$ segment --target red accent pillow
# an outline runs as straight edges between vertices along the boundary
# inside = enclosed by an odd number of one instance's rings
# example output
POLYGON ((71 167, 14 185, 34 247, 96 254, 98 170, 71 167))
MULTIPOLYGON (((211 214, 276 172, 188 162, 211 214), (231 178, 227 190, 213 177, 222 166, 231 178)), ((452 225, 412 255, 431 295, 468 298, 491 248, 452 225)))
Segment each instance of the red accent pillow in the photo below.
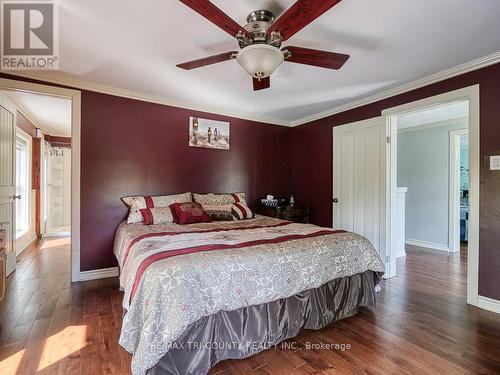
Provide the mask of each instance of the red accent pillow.
POLYGON ((208 222, 212 221, 210 217, 199 203, 193 202, 187 202, 185 203, 175 203, 169 206, 173 214, 176 219, 176 223, 183 225, 188 224, 208 222))

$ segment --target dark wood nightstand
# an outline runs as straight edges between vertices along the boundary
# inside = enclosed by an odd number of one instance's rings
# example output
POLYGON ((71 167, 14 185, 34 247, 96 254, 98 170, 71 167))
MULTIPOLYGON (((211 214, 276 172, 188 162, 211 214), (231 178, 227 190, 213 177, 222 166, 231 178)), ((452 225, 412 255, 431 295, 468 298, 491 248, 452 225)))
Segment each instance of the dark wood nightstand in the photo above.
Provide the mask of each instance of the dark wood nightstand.
POLYGON ((269 207, 263 206, 259 206, 254 209, 257 214, 273 217, 280 219, 285 220, 301 223, 308 223, 311 210, 309 205, 295 205, 294 207, 288 206, 269 207))

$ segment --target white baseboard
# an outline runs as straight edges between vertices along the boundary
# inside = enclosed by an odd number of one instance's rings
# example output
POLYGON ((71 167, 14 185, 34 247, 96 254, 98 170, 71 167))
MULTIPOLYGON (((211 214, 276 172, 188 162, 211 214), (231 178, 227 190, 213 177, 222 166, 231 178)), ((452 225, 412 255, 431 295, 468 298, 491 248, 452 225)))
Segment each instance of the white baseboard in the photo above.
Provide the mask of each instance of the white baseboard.
POLYGON ((10 252, 12 253, 7 254, 6 263, 6 276, 8 276, 13 272, 15 271, 17 263, 17 259, 16 254, 15 252, 10 252))
POLYGON ((500 314, 500 301, 486 297, 482 296, 478 296, 478 307, 495 313, 500 314))
POLYGON ((405 257, 406 255, 406 250, 404 249, 400 249, 402 250, 398 250, 396 255, 396 259, 397 258, 405 257))
POLYGON ((67 237, 71 236, 71 232, 67 231, 61 231, 61 232, 43 233, 42 236, 43 238, 60 237, 67 237))
POLYGON ((100 279, 115 277, 119 276, 119 271, 118 267, 113 267, 109 268, 101 269, 86 271, 81 271, 80 274, 80 281, 86 281, 100 279))
POLYGON ((425 248, 441 251, 446 252, 451 252, 449 251, 449 247, 448 245, 429 242, 411 239, 406 239, 405 242, 406 244, 425 248))
POLYGON ((34 232, 32 236, 26 241, 20 245, 19 246, 18 248, 16 245, 16 256, 18 256, 28 248, 37 238, 36 234, 34 232))

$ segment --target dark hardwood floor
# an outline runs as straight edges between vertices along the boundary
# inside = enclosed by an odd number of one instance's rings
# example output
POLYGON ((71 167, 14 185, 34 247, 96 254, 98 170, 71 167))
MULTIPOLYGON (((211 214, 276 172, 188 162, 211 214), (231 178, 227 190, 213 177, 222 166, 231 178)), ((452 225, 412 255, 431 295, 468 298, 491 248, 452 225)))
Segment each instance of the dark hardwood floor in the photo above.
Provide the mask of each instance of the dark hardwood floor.
MULTIPOLYGON (((358 316, 341 321, 320 331, 306 331, 289 343, 295 343, 293 348, 272 349, 247 359, 226 361, 216 366, 210 374, 431 374, 500 374, 500 316, 465 304, 466 252, 451 255, 410 247, 407 257, 398 260, 398 277, 383 282, 376 309, 364 309, 358 316), (308 349, 308 344, 344 344, 346 350, 308 349)), ((0 309, 0 374, 129 374, 130 356, 117 343, 122 316, 121 297, 117 278, 71 284, 69 272, 70 266, 68 239, 51 239, 37 242, 24 253, 16 272, 8 279, 8 294, 0 309)))

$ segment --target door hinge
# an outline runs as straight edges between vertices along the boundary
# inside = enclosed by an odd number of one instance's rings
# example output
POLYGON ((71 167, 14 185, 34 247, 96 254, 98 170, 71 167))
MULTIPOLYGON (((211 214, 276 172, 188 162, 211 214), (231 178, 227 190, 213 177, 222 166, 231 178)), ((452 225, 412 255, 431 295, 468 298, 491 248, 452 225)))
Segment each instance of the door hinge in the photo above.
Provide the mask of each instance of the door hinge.
POLYGON ((391 138, 392 137, 388 136, 386 138, 386 143, 390 144, 391 142, 391 138))
POLYGON ((390 263, 391 257, 390 256, 386 256, 386 263, 390 263))

